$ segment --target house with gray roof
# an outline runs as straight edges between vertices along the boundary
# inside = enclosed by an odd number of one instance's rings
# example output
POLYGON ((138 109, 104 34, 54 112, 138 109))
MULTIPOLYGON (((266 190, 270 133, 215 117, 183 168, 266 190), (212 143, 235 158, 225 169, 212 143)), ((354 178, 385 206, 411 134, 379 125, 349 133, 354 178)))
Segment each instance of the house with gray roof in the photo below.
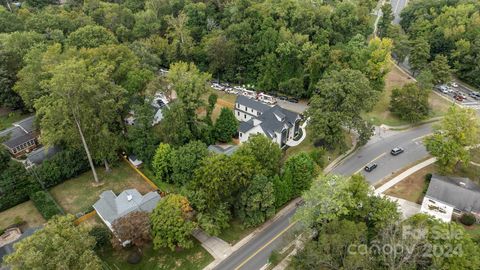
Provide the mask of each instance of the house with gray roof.
POLYGON ((161 198, 159 194, 153 191, 141 196, 137 189, 129 189, 123 191, 117 196, 112 190, 108 190, 101 193, 100 198, 93 206, 93 207, 99 216, 108 227, 112 230, 112 225, 117 219, 126 215, 131 212, 137 211, 152 212, 161 198))
POLYGON ((29 152, 34 149, 38 146, 38 139, 39 133, 35 125, 35 115, 27 118, 13 124, 14 126, 0 132, 0 138, 3 138, 5 140, 1 144, 16 158, 17 158, 29 152))
POLYGON ((49 147, 41 146, 43 147, 38 148, 27 154, 27 158, 24 162, 24 164, 27 169, 37 165, 39 165, 45 160, 47 160, 51 158, 56 154, 61 151, 61 148, 57 146, 49 147))
POLYGON ((434 174, 431 180, 427 191, 422 203, 421 212, 432 215, 444 221, 449 222, 451 219, 452 215, 459 215, 465 212, 474 214, 480 217, 480 186, 467 178, 442 176, 434 174))
POLYGON ((246 142, 251 134, 262 134, 283 147, 299 133, 301 117, 296 113, 283 108, 278 105, 270 106, 244 96, 237 96, 235 104, 235 117, 240 121, 239 130, 239 137, 240 143, 246 142))

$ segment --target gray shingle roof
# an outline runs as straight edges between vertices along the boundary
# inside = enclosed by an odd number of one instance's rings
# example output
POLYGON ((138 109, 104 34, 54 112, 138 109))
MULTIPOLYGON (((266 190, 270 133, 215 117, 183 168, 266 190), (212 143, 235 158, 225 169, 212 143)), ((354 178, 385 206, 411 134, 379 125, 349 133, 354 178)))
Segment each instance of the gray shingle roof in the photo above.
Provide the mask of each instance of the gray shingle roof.
POLYGON ((27 155, 27 161, 31 164, 35 164, 37 165, 42 163, 43 161, 52 157, 61 150, 60 147, 55 146, 53 147, 42 147, 28 154, 27 155))
POLYGON ((253 120, 251 119, 248 121, 244 122, 240 122, 239 125, 239 132, 244 132, 244 133, 248 131, 254 127, 253 120))
POLYGON ((7 147, 11 149, 28 141, 38 136, 38 132, 36 132, 36 128, 34 124, 35 122, 35 116, 31 116, 27 118, 13 124, 13 127, 7 129, 0 132, 0 137, 7 137, 7 140, 3 144, 7 147))
POLYGON ((111 224, 117 219, 133 211, 141 211, 150 212, 154 209, 161 198, 157 192, 150 192, 142 196, 136 189, 129 189, 124 191, 117 196, 110 190, 104 191, 100 196, 100 198, 93 206, 99 215, 105 220, 111 224))
POLYGON ((439 201, 455 207, 457 209, 468 212, 472 211, 476 212, 480 212, 480 186, 473 182, 467 178, 453 177, 448 177, 437 175, 433 175, 427 191, 426 196, 439 201))
POLYGON ((208 145, 208 150, 215 153, 220 154, 224 154, 228 156, 232 155, 238 148, 238 146, 236 145, 210 145, 209 147, 208 145))
POLYGON ((237 104, 243 105, 249 108, 253 108, 255 110, 261 112, 259 113, 263 113, 271 108, 271 107, 265 104, 241 95, 238 95, 236 101, 237 104))
POLYGON ((257 118, 262 121, 261 125, 262 129, 271 133, 276 132, 281 132, 285 128, 289 128, 293 126, 295 122, 299 117, 299 115, 293 112, 287 110, 277 105, 269 109, 257 118))

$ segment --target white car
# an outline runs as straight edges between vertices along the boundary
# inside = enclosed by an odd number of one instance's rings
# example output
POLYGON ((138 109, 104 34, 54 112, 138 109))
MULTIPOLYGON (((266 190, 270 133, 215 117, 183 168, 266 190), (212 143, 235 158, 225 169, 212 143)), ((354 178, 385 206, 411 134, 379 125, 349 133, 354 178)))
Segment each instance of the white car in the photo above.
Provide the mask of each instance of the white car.
POLYGON ((458 84, 456 82, 452 82, 451 85, 452 86, 456 88, 458 87, 458 84))

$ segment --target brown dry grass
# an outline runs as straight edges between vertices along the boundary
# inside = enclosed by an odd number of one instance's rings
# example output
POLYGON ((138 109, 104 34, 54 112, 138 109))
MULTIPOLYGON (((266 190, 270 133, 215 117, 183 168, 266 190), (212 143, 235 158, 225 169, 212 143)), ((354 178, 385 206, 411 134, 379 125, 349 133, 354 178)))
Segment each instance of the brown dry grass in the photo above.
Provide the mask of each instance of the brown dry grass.
POLYGON ((41 225, 46 222, 45 220, 38 211, 34 205, 32 201, 28 201, 1 212, 0 213, 0 229, 2 229, 13 224, 15 217, 19 217, 23 219, 26 223, 24 227, 36 227, 41 225))
POLYGON ((407 177, 399 183, 386 191, 386 195, 388 195, 404 199, 413 202, 421 204, 424 195, 423 192, 426 184, 425 179, 425 175, 429 173, 436 173, 437 169, 435 164, 432 164, 414 173, 407 177))

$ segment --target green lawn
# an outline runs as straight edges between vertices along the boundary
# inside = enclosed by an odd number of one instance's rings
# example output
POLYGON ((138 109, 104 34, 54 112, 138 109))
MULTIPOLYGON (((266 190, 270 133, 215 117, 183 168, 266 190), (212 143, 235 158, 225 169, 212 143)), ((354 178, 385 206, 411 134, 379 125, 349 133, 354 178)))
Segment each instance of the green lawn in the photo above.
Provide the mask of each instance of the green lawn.
POLYGON ((142 179, 128 164, 121 160, 116 167, 112 168, 111 172, 107 173, 103 167, 98 167, 97 172, 99 177, 104 184, 100 186, 96 187, 92 185, 93 181, 93 176, 91 171, 85 173, 75 178, 66 181, 50 189, 50 192, 55 199, 66 212, 73 214, 84 212, 99 199, 99 195, 104 191, 110 189, 117 194, 126 189, 136 188, 142 195, 154 189, 142 179))
POLYGON ((153 250, 152 245, 147 246, 143 250, 143 257, 141 262, 135 265, 129 264, 126 260, 130 251, 126 250, 121 250, 107 249, 98 253, 104 262, 106 269, 120 269, 124 270, 133 269, 146 269, 144 270, 156 269, 175 270, 173 269, 191 270, 202 269, 213 261, 213 257, 204 249, 201 246, 197 241, 195 244, 193 248, 180 251, 172 251, 169 249, 162 249, 157 251, 153 250))
POLYGON ((231 94, 221 91, 216 91, 214 92, 218 95, 218 99, 222 99, 231 103, 235 103, 236 98, 237 96, 233 94, 231 94))
MULTIPOLYGON (((385 79, 385 88, 380 97, 379 100, 371 112, 362 114, 362 117, 374 125, 378 125, 385 124, 391 126, 397 126, 409 124, 408 122, 400 119, 389 111, 390 101, 392 90, 397 87, 401 87, 406 84, 413 83, 413 80, 403 73, 393 65, 391 70, 387 75, 385 79)), ((452 104, 436 94, 432 91, 429 96, 429 103, 432 110, 429 117, 436 117, 445 114, 448 109, 452 104)))
POLYGON ((14 111, 16 112, 9 112, 2 110, 0 112, 0 130, 6 129, 6 128, 10 127, 13 123, 21 120, 31 115, 29 114, 23 114, 20 112, 14 111))
POLYGON ((474 239, 480 239, 480 226, 479 224, 475 224, 471 226, 466 226, 460 223, 459 224, 463 226, 468 234, 474 239))
POLYGON ((232 245, 233 245, 246 236, 256 229, 254 228, 244 228, 239 220, 232 220, 230 223, 230 227, 222 232, 218 237, 232 245))

